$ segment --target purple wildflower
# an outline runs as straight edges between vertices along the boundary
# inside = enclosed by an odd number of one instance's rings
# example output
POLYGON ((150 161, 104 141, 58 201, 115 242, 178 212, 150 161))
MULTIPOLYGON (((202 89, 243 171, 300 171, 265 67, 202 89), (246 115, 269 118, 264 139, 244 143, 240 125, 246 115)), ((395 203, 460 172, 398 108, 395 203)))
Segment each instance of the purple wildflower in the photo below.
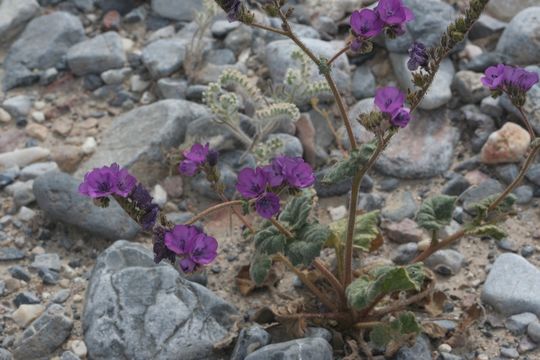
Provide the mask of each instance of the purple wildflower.
POLYGON ((419 67, 426 67, 428 63, 429 58, 426 49, 425 45, 419 42, 413 42, 412 46, 408 50, 409 55, 409 59, 407 63, 408 69, 412 71, 416 70, 419 67))
POLYGON ((149 192, 143 185, 139 183, 134 189, 129 197, 139 209, 143 212, 142 215, 138 221, 144 230, 151 230, 155 224, 160 209, 158 205, 153 203, 153 199, 149 192))
POLYGON ((217 165, 219 157, 219 152, 213 149, 210 149, 208 153, 206 158, 208 163, 208 165, 212 166, 212 167, 217 165))
POLYGON ((79 192, 84 195, 94 198, 106 197, 112 195, 117 195, 126 198, 136 185, 136 179, 126 170, 120 168, 118 164, 113 163, 110 167, 106 166, 94 169, 85 175, 84 180, 79 187, 79 192))
POLYGON ((210 150, 208 143, 204 146, 196 142, 190 149, 183 152, 184 160, 180 164, 178 169, 181 174, 185 176, 192 176, 196 175, 201 168, 207 162, 210 166, 214 166, 217 164, 218 154, 216 150, 210 150))
POLYGON ((265 192, 266 187, 267 183, 267 177, 263 169, 259 168, 254 169, 250 168, 246 168, 241 170, 238 176, 236 188, 240 194, 244 197, 249 199, 256 198, 265 192))
POLYGON ((165 244, 165 240, 166 228, 159 227, 154 230, 154 242, 153 247, 154 257, 154 261, 156 264, 161 262, 164 258, 165 259, 174 264, 176 256, 175 253, 170 250, 165 244))
POLYGON ((196 175, 199 169, 199 165, 196 163, 190 160, 184 160, 180 163, 179 167, 179 171, 182 175, 191 177, 196 175))
POLYGON ((377 89, 375 97, 375 103, 380 110, 384 113, 389 113, 391 114, 397 110, 403 107, 405 99, 405 95, 398 88, 394 87, 386 87, 377 89))
POLYGON ((500 65, 488 67, 485 72, 485 76, 481 78, 482 84, 492 90, 502 89, 501 88, 505 79, 505 70, 507 66, 503 64, 498 64, 500 65))
POLYGON ((266 179, 270 187, 277 187, 283 185, 284 177, 282 172, 282 168, 280 165, 278 159, 273 160, 271 164, 262 167, 263 172, 265 173, 266 179))
POLYGON ((299 157, 292 158, 290 157, 282 157, 278 162, 280 163, 283 175, 288 184, 293 187, 298 188, 305 188, 309 187, 314 184, 315 178, 312 167, 301 158, 299 157))
POLYGON ((229 22, 233 22, 239 20, 240 14, 241 14, 242 6, 241 0, 217 0, 218 5, 227 13, 229 22))
POLYGON ((270 192, 262 195, 263 196, 258 197, 255 203, 255 208, 258 214, 262 217, 268 219, 278 213, 280 209, 280 198, 275 194, 270 192))
POLYGON ((381 20, 376 12, 372 10, 368 9, 364 9, 360 11, 354 11, 350 18, 350 25, 356 35, 357 36, 366 39, 373 37, 377 35, 382 31, 384 24, 381 20))
POLYGON ((375 9, 381 20, 387 25, 391 27, 397 26, 401 28, 404 24, 414 19, 414 15, 410 9, 403 4, 402 0, 380 0, 378 4, 375 9))
POLYGON ((410 109, 406 108, 400 108, 393 112, 392 115, 390 122, 393 124, 391 125, 397 126, 403 128, 407 126, 411 119, 410 113, 410 109))
POLYGON ((506 66, 504 73, 504 82, 508 87, 522 92, 526 92, 532 88, 535 84, 539 82, 539 75, 535 72, 530 72, 522 68, 516 67, 506 66))
POLYGON ((206 265, 212 262, 217 255, 217 250, 218 244, 215 238, 206 235, 197 228, 193 226, 181 225, 176 225, 173 229, 165 234, 165 244, 170 251, 174 252, 177 256, 181 257, 180 264, 182 271, 187 272, 192 272, 200 265, 206 265))

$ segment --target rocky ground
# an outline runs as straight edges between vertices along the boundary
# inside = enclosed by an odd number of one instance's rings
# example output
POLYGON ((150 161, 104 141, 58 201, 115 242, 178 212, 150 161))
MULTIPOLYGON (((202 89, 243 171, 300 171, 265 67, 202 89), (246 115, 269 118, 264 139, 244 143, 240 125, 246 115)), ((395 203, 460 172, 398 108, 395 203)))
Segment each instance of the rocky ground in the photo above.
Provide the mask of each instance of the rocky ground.
MULTIPOLYGON (((0 359, 249 359, 330 359, 344 356, 343 340, 336 333, 313 326, 303 339, 289 339, 282 329, 246 325, 256 310, 270 304, 286 304, 306 293, 295 278, 278 271, 281 280, 273 287, 242 296, 234 280, 242 267, 248 265, 253 247, 241 237, 239 223, 226 212, 217 213, 203 222, 206 230, 220 240, 220 255, 206 272, 186 280, 169 264, 154 265, 150 249, 151 239, 115 204, 103 210, 76 192, 86 170, 118 161, 154 190, 153 195, 172 221, 180 223, 213 202, 205 179, 185 180, 169 170, 166 158, 169 151, 187 141, 208 140, 221 151, 221 172, 231 186, 239 169, 255 162, 251 156, 242 161, 240 146, 221 125, 213 123, 210 110, 202 103, 202 91, 227 68, 238 69, 263 86, 282 83, 285 69, 294 66, 290 41, 216 17, 202 39, 204 54, 194 71, 190 45, 196 28, 195 13, 203 8, 200 0, 0 0, 0 248, 0 359), (240 324, 243 328, 238 339, 216 351, 212 349, 240 324)), ((440 72, 410 126, 399 133, 363 185, 358 207, 365 210, 381 209, 386 242, 374 258, 405 262, 426 246, 430 239, 411 220, 423 198, 442 193, 460 196, 460 206, 448 231, 458 228, 467 217, 468 204, 498 192, 515 178, 529 139, 508 99, 493 100, 479 82, 486 67, 501 62, 525 66, 540 73, 540 0, 492 1, 464 43, 441 65, 440 72)), ((420 337, 414 347, 400 349, 395 359, 540 359, 540 327, 540 164, 537 160, 516 192, 519 212, 503 224, 509 235, 504 241, 465 238, 453 248, 436 253, 426 262, 437 274, 437 289, 448 295, 443 313, 434 318, 419 312, 421 318, 435 321, 452 334, 465 308, 477 302, 485 308, 485 314, 453 348, 440 339, 420 337)), ((350 108, 351 118, 371 109, 376 86, 397 84, 404 89, 412 86, 406 64, 408 46, 414 39, 433 46, 448 23, 466 7, 467 1, 403 0, 417 15, 405 35, 394 40, 377 39, 373 54, 342 56, 333 71, 350 108)), ((338 131, 337 140, 322 116, 304 102, 301 122, 282 125, 277 132, 285 153, 306 157, 321 173, 341 154, 336 143, 348 144, 333 105, 324 104, 338 131)), ((347 32, 348 16, 362 1, 348 0, 295 0, 294 28, 315 52, 328 57, 340 49, 347 32)), ((323 219, 334 220, 345 216, 349 180, 329 187, 316 186, 321 200, 317 211, 323 219)), ((540 84, 530 90, 525 109, 536 131, 540 133, 540 84)), ((367 131, 355 122, 359 142, 369 140, 367 131)))

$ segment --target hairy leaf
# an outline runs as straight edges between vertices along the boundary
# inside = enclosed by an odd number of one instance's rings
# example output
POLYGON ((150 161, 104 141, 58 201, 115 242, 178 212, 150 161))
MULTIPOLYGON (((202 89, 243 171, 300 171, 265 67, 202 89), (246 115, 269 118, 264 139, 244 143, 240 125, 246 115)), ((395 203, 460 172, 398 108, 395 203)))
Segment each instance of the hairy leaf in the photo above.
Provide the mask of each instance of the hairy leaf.
POLYGON ((285 254, 295 266, 301 264, 308 266, 312 263, 315 258, 319 256, 324 244, 331 235, 330 229, 326 226, 321 224, 312 224, 307 225, 298 232, 297 239, 288 244, 285 254))
MULTIPOLYGON (((355 221, 355 231, 353 241, 354 247, 365 252, 375 251, 381 244, 377 241, 380 237, 380 231, 378 227, 380 211, 373 211, 361 215, 357 215, 355 221)), ((334 234, 340 241, 344 242, 346 237, 347 227, 347 219, 342 219, 329 225, 334 234)))
POLYGON ((251 264, 249 273, 251 278, 256 284, 258 286, 262 285, 266 279, 271 269, 272 265, 272 260, 270 256, 262 254, 257 253, 253 258, 251 264))
MULTIPOLYGON (((496 200, 499 196, 499 194, 495 194, 488 197, 484 199, 477 203, 471 205, 470 210, 479 217, 484 219, 487 215, 487 212, 489 208, 496 200)), ((517 198, 512 194, 511 194, 506 197, 501 202, 496 208, 495 211, 502 213, 507 213, 511 211, 514 204, 517 198)))
POLYGON ((374 301, 380 297, 397 291, 420 290, 424 277, 424 273, 420 264, 415 264, 406 267, 396 266, 386 266, 377 268, 370 273, 373 277, 365 276, 359 278, 349 285, 346 291, 349 304, 357 310, 362 310, 370 306, 374 301))
POLYGON ((403 313, 396 319, 387 324, 383 324, 375 326, 370 333, 370 339, 378 348, 383 348, 392 342, 399 343, 413 335, 420 333, 421 327, 417 321, 413 313, 409 312, 403 313))
POLYGON ((479 236, 488 236, 493 238, 497 240, 501 240, 508 236, 507 235, 506 232, 497 226, 495 225, 484 225, 482 226, 478 226, 471 229, 466 232, 468 235, 479 236))
POLYGON ((337 163, 327 172, 322 181, 323 184, 331 184, 353 176, 360 167, 368 162, 370 158, 376 150, 376 142, 370 142, 362 145, 359 149, 352 152, 349 158, 337 163))
POLYGON ((451 223, 452 216, 457 198, 453 196, 439 195, 424 201, 416 216, 416 221, 420 227, 430 231, 434 231, 438 230, 451 223))
POLYGON ((279 252, 283 252, 285 248, 286 240, 285 236, 279 232, 279 230, 272 226, 270 227, 264 228, 254 235, 254 239, 255 247, 257 251, 263 254, 267 254, 271 255, 279 252))
POLYGON ((284 208, 279 217, 279 221, 282 222, 288 223, 288 229, 293 232, 302 228, 306 223, 312 207, 312 199, 310 195, 302 195, 293 198, 284 208))

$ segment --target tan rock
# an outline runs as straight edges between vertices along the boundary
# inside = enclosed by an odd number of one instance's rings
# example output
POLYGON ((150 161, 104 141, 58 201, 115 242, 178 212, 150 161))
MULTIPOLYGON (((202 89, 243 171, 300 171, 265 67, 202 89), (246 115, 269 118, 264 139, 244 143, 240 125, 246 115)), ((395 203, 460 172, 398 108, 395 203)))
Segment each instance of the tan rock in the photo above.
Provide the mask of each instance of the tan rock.
POLYGON ((418 242, 422 240, 423 236, 423 230, 418 226, 416 222, 408 218, 396 223, 393 222, 385 224, 384 228, 389 239, 394 242, 402 244, 412 242, 418 242))
POLYGON ((38 147, 30 147, 32 148, 19 149, 9 152, 0 154, 0 167, 8 168, 15 166, 23 167, 27 165, 43 159, 47 157, 50 153, 49 149, 38 147))
POLYGON ((11 115, 6 111, 4 109, 0 108, 0 122, 5 123, 9 123, 12 119, 11 115))
POLYGON ((78 165, 82 159, 82 153, 79 148, 80 147, 69 145, 63 145, 57 147, 53 149, 51 155, 52 159, 56 162, 61 170, 68 172, 72 172, 76 170, 78 165))
POLYGON ((70 347, 73 352, 76 355, 81 358, 82 358, 86 357, 87 353, 87 347, 84 341, 80 340, 74 340, 70 343, 70 347))
POLYGON ((30 123, 26 128, 26 133, 30 136, 41 141, 45 140, 49 132, 46 126, 41 125, 36 123, 30 123))
POLYGON ((61 119, 56 121, 55 122, 53 126, 53 131, 63 136, 67 136, 70 132, 73 126, 73 124, 70 120, 61 119))
POLYGON ((44 305, 38 304, 24 304, 19 306, 19 308, 12 313, 12 318, 19 326, 24 328, 43 313, 45 309, 44 305))
POLYGON ((481 150, 481 162, 488 164, 512 163, 521 161, 528 150, 531 140, 529 133, 523 128, 515 123, 507 122, 501 129, 491 134, 481 150))

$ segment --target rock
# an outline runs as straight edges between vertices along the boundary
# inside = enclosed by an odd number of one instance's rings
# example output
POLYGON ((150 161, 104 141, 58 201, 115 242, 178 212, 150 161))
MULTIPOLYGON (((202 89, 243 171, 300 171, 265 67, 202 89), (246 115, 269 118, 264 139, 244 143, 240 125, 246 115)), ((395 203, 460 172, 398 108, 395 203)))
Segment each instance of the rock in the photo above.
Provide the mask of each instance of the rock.
POLYGON ((30 267, 37 270, 40 269, 44 269, 53 270, 59 272, 61 269, 61 264, 60 259, 58 254, 54 253, 45 253, 36 255, 34 260, 30 267))
POLYGON ((87 137, 84 142, 81 146, 81 150, 85 155, 89 155, 94 153, 97 147, 97 143, 94 137, 87 137))
POLYGON ((67 61, 70 68, 76 75, 80 76, 88 74, 100 74, 107 70, 121 68, 126 61, 126 56, 124 50, 122 37, 115 32, 111 31, 97 36, 91 39, 81 42, 70 48, 67 54, 67 61))
POLYGON ((384 208, 382 212, 382 216, 387 219, 394 222, 399 222, 407 218, 412 218, 416 213, 417 209, 417 205, 412 193, 407 191, 397 195, 392 199, 394 201, 388 201, 388 205, 384 208))
POLYGON ((17 265, 16 265, 9 268, 8 271, 13 278, 27 282, 31 281, 31 277, 30 275, 26 270, 26 269, 21 266, 17 265))
POLYGON ((364 212, 368 212, 376 210, 380 210, 385 204, 385 198, 378 194, 364 193, 359 193, 359 199, 357 203, 357 210, 361 210, 364 212))
POLYGON ((172 38, 168 39, 162 39, 152 42, 143 49, 142 56, 142 61, 154 79, 157 79, 168 76, 179 70, 183 65, 186 55, 186 49, 189 43, 189 40, 182 38, 172 38))
POLYGON ((319 327, 308 327, 305 332, 304 335, 305 338, 321 338, 325 340, 330 343, 332 342, 333 336, 331 332, 325 328, 319 327))
POLYGON ((416 223, 416 222, 408 218, 406 218, 399 222, 392 222, 385 225, 384 228, 389 239, 395 242, 400 244, 414 242, 420 242, 424 235, 422 230, 416 223))
POLYGON ((227 48, 225 49, 211 49, 204 53, 204 59, 208 62, 217 65, 231 65, 236 63, 236 57, 233 51, 227 48))
POLYGON ((453 7, 439 0, 404 0, 404 4, 411 9, 415 16, 415 20, 406 24, 406 33, 394 39, 386 38, 386 46, 388 50, 394 53, 406 53, 412 42, 417 41, 424 43, 428 47, 438 45, 442 34, 446 31, 447 27, 456 18, 456 12, 453 7))
POLYGON ((123 83, 127 78, 131 75, 132 69, 128 67, 125 68, 108 70, 101 73, 101 77, 105 84, 111 85, 115 85, 123 83))
POLYGON ((12 118, 10 114, 5 110, 2 108, 0 108, 0 122, 3 123, 7 123, 11 122, 12 118))
POLYGON ((355 98, 359 99, 369 98, 375 96, 375 92, 376 84, 375 78, 368 66, 359 66, 355 71, 353 75, 352 84, 352 93, 355 98))
POLYGON ((240 22, 230 22, 227 20, 217 20, 212 24, 210 29, 212 33, 212 35, 216 38, 222 39, 223 38, 230 32, 235 29, 239 27, 241 24, 240 22))
POLYGON ((207 108, 201 105, 182 100, 163 100, 147 106, 143 106, 123 114, 116 118, 108 129, 97 150, 87 162, 83 163, 76 174, 80 179, 88 171, 93 168, 116 162, 123 167, 127 167, 138 180, 144 183, 153 183, 166 173, 165 155, 163 151, 179 145, 183 142, 186 130, 189 123, 209 114, 207 108))
POLYGON ((406 179, 428 178, 440 175, 446 172, 452 163, 455 144, 458 137, 458 131, 451 125, 444 109, 437 112, 428 112, 417 111, 410 124, 396 135, 386 150, 375 164, 376 169, 386 175, 406 179))
POLYGON ((0 154, 0 167, 7 168, 16 166, 23 167, 29 164, 33 163, 46 157, 50 154, 50 151, 47 149, 39 147, 29 147, 31 148, 20 149, 14 150, 10 152, 0 154))
POLYGON ((266 360, 270 359, 291 360, 301 359, 320 360, 332 360, 333 358, 331 345, 327 341, 321 338, 304 338, 281 343, 268 345, 252 353, 245 358, 245 360, 266 360))
POLYGON ((83 155, 81 150, 83 150, 77 146, 69 145, 60 145, 52 149, 51 155, 51 159, 58 164, 58 166, 62 171, 71 172, 75 171, 78 167, 83 155))
POLYGON ((136 92, 142 92, 147 89, 150 85, 150 81, 146 81, 139 75, 135 75, 130 78, 130 87, 131 91, 136 92))
POLYGON ((60 359, 61 360, 82 360, 72 352, 70 351, 64 351, 60 359))
POLYGON ((488 15, 489 14, 482 13, 479 18, 477 22, 475 22, 470 31, 468 36, 470 40, 475 40, 485 38, 491 36, 495 34, 500 33, 507 27, 507 23, 498 20, 488 15))
POLYGON ((498 256, 489 273, 483 288, 481 297, 482 301, 492 306, 498 311, 503 314, 508 315, 518 314, 526 312, 530 312, 540 316, 540 270, 526 260, 521 256, 509 253, 498 256))
POLYGON ((461 195, 460 200, 463 204, 464 209, 469 212, 473 211, 472 210, 472 205, 479 202, 484 199, 492 195, 498 194, 505 190, 504 189, 503 185, 497 181, 493 179, 487 179, 479 184, 471 186, 470 188, 461 195))
POLYGON ((517 14, 507 26, 498 42, 496 50, 508 55, 511 59, 511 64, 522 65, 536 64, 540 62, 540 3, 538 3, 539 6, 530 7, 517 14))
POLYGON ((156 184, 152 192, 152 196, 154 200, 153 202, 160 206, 160 208, 164 206, 167 201, 167 193, 164 188, 160 185, 156 184))
POLYGON ((514 164, 503 164, 505 165, 500 165, 495 167, 495 173, 496 177, 504 183, 509 184, 515 180, 519 173, 519 169, 518 165, 514 164))
POLYGON ((72 292, 68 289, 64 289, 59 291, 52 297, 51 301, 54 303, 60 304, 65 302, 70 297, 71 293, 72 292))
POLYGON ((519 358, 519 352, 516 350, 518 349, 507 347, 501 347, 500 352, 501 356, 502 356, 506 358, 515 359, 519 358))
POLYGON ((516 197, 516 204, 527 204, 531 201, 534 196, 534 191, 533 187, 527 185, 523 185, 518 187, 512 192, 516 197))
POLYGON ((74 354, 79 357, 82 358, 86 357, 87 353, 87 348, 85 343, 81 340, 75 340, 71 343, 70 347, 74 354))
POLYGON ((491 134, 481 150, 481 162, 488 164, 507 163, 520 162, 528 150, 531 140, 530 134, 520 126, 514 123, 506 122, 501 129, 491 134))
POLYGON ((454 175, 445 185, 441 191, 443 194, 453 196, 458 196, 460 195, 469 188, 471 184, 469 182, 465 177, 459 174, 454 175))
POLYGON ((31 322, 41 315, 45 311, 45 307, 40 304, 22 304, 18 309, 13 312, 11 316, 14 321, 22 328, 24 328, 31 322))
POLYGON ((13 184, 6 187, 6 192, 12 196, 14 201, 17 208, 27 205, 33 202, 35 198, 32 192, 33 180, 28 180, 30 181, 22 182, 18 181, 13 184))
POLYGON ((13 301, 16 307, 20 307, 21 305, 28 304, 38 304, 41 302, 39 298, 33 293, 29 292, 22 292, 17 295, 13 301))
POLYGON ((181 21, 192 21, 195 17, 196 12, 203 9, 202 3, 198 0, 185 0, 181 1, 171 0, 152 0, 151 4, 153 12, 164 18, 169 19, 181 21))
POLYGON ((529 324, 534 322, 538 322, 538 317, 532 313, 527 312, 525 313, 517 314, 509 317, 505 322, 506 328, 515 335, 521 335, 525 333, 529 324))
POLYGON ((252 41, 253 35, 253 31, 250 27, 245 25, 241 25, 241 26, 228 33, 225 39, 224 43, 226 48, 232 50, 235 54, 239 54, 245 49, 250 47, 252 41))
MULTIPOLYGON (((448 59, 443 60, 431 86, 419 106, 420 109, 431 110, 438 108, 448 103, 452 97, 451 87, 455 73, 452 61, 448 59)), ((407 54, 397 54, 391 53, 390 58, 394 71, 399 83, 403 89, 409 89, 413 91, 415 87, 412 81, 412 72, 407 68, 407 64, 409 57, 407 54)))
POLYGON ((272 143, 273 141, 277 141, 282 144, 274 150, 275 155, 284 155, 290 157, 302 157, 303 152, 303 148, 301 143, 299 139, 291 135, 287 134, 279 133, 281 134, 272 134, 268 136, 266 143, 272 143))
POLYGON ((432 360, 431 351, 431 346, 429 340, 425 335, 421 335, 416 338, 416 343, 411 347, 404 346, 398 351, 393 359, 396 360, 432 360))
POLYGON ((17 215, 17 219, 22 220, 20 221, 28 222, 32 221, 35 217, 36 216, 36 212, 31 209, 24 206, 22 206, 19 210, 18 214, 17 215))
POLYGON ((517 0, 513 1, 499 0, 490 0, 486 7, 486 11, 494 16, 498 19, 502 20, 506 22, 510 21, 517 14, 523 10, 530 7, 535 6, 540 6, 540 0, 517 0))
POLYGON ((39 5, 36 0, 3 0, 0 4, 0 43, 8 41, 18 32, 24 27, 24 25, 38 13, 40 9, 39 5))
POLYGON ((186 99, 187 83, 185 80, 179 79, 167 78, 163 78, 157 81, 157 85, 158 91, 161 97, 165 99, 186 99))
POLYGON ((538 320, 532 322, 528 324, 527 331, 527 333, 532 340, 537 343, 540 343, 540 323, 538 320))
POLYGON ((128 238, 132 238, 139 232, 139 226, 132 220, 125 213, 115 201, 111 201, 109 207, 105 208, 100 208, 94 205, 91 199, 84 196, 78 193, 78 187, 80 182, 65 173, 59 172, 51 172, 39 177, 35 180, 33 190, 38 203, 42 210, 53 220, 60 221, 76 226, 95 235, 104 237, 109 239, 128 238))
POLYGON ((20 260, 25 258, 25 253, 15 248, 0 247, 0 261, 9 261, 20 260))
POLYGON ((391 259, 395 264, 400 265, 404 265, 410 263, 415 257, 418 253, 419 249, 417 243, 409 243, 403 244, 398 246, 392 253, 391 259))
POLYGON ((64 316, 64 308, 57 304, 53 304, 48 307, 45 313, 32 323, 17 339, 14 345, 13 355, 15 360, 32 359, 47 357, 64 342, 66 338, 70 335, 73 324, 72 320, 64 316))
POLYGON ((0 348, 0 360, 12 360, 13 358, 11 352, 3 348, 0 348))
POLYGON ((140 5, 140 0, 96 0, 96 5, 103 10, 104 14, 109 11, 114 10, 118 11, 122 15, 126 14, 140 5))
POLYGON ((156 265, 153 260, 153 253, 142 246, 122 240, 114 243, 99 256, 89 281, 83 317, 84 340, 88 348, 89 357, 97 360, 115 358, 160 359, 176 359, 180 353, 183 360, 218 359, 213 352, 213 344, 225 337, 233 323, 237 312, 233 307, 216 296, 206 288, 183 279, 175 268, 167 264, 156 265))
POLYGON ((47 137, 49 133, 49 131, 47 127, 39 124, 33 123, 28 125, 25 129, 27 134, 31 137, 41 141, 44 141, 47 137))
POLYGON ((9 98, 3 102, 2 107, 14 118, 26 117, 29 113, 31 111, 33 99, 31 97, 24 95, 14 96, 9 98))
POLYGON ((425 265, 442 275, 448 276, 457 274, 465 262, 464 256, 459 252, 455 250, 449 249, 444 249, 436 252, 430 256, 425 260, 425 265))
POLYGON ((28 85, 39 80, 39 73, 34 70, 46 70, 56 66, 66 54, 70 47, 84 39, 84 30, 80 21, 76 16, 63 12, 56 12, 41 16, 32 20, 23 32, 10 48, 4 62, 5 75, 3 81, 4 90, 8 90, 18 86, 28 85))
POLYGON ((488 88, 483 85, 480 79, 485 75, 482 73, 478 73, 466 70, 461 71, 457 72, 454 78, 452 86, 455 90, 463 102, 468 103, 479 103, 483 99, 489 96, 490 92, 488 88))
POLYGON ((259 325, 256 325, 246 329, 242 329, 240 333, 232 354, 230 360, 244 360, 248 355, 262 347, 268 345, 270 342, 271 338, 270 334, 266 331, 259 325))
POLYGON ((54 162, 39 162, 41 163, 36 163, 26 166, 22 169, 20 174, 19 179, 23 181, 31 180, 50 171, 58 170, 58 165, 54 162))

